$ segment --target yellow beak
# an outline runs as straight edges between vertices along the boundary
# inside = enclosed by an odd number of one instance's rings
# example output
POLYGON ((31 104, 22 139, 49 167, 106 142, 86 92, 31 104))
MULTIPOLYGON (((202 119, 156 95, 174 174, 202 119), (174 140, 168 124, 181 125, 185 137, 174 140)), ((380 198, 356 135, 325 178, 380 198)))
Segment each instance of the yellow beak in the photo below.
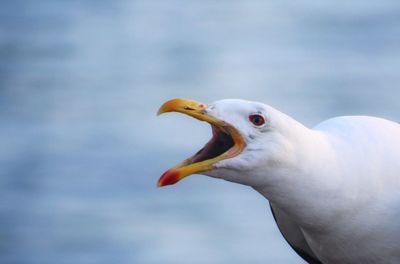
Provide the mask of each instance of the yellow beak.
POLYGON ((192 174, 208 171, 215 169, 214 164, 222 160, 235 157, 241 153, 245 146, 245 141, 237 129, 231 125, 225 122, 207 114, 206 110, 207 106, 206 104, 191 100, 183 99, 173 99, 163 104, 158 111, 158 115, 168 112, 179 112, 190 116, 202 121, 205 121, 209 123, 216 129, 230 136, 233 141, 233 146, 223 153, 215 157, 208 159, 194 162, 196 155, 189 158, 172 168, 166 171, 160 178, 157 185, 160 187, 175 184, 183 178, 192 174))

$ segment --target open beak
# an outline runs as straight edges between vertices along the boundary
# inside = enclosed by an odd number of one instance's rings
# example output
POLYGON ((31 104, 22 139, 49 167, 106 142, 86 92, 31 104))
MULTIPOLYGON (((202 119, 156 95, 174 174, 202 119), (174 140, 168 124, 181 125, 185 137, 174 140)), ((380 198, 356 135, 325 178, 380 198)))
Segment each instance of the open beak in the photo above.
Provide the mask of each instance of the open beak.
POLYGON ((158 115, 168 112, 179 112, 190 116, 202 121, 208 122, 212 128, 213 135, 209 142, 199 151, 193 156, 185 160, 179 164, 165 172, 160 178, 157 185, 159 187, 175 184, 183 178, 192 174, 210 171, 216 168, 215 165, 219 161, 235 157, 241 153, 245 146, 245 142, 238 130, 231 125, 225 122, 207 114, 206 110, 207 106, 206 104, 186 99, 173 99, 163 104, 158 111, 158 115))

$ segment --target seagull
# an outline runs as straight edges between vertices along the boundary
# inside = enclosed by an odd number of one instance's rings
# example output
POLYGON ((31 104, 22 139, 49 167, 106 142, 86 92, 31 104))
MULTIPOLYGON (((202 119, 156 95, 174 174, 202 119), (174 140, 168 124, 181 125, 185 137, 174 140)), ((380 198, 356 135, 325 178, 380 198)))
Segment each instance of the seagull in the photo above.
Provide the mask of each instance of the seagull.
POLYGON ((249 186, 262 195, 268 200, 275 220, 281 233, 293 249, 308 263, 400 263, 400 124, 377 117, 361 116, 343 116, 326 120, 312 128, 308 128, 292 118, 268 105, 262 103, 235 99, 225 99, 208 104, 186 99, 173 99, 163 104, 160 108, 158 114, 169 112, 179 112, 210 124, 212 129, 212 138, 199 152, 164 173, 157 182, 159 187, 174 184, 191 174, 201 174, 249 186))

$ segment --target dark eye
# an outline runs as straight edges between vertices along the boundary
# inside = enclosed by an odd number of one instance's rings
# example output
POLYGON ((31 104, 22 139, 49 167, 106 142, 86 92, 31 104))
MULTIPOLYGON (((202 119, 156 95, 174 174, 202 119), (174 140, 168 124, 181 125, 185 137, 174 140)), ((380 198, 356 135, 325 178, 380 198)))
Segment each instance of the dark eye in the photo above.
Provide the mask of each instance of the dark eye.
POLYGON ((252 115, 249 116, 250 123, 251 121, 254 125, 259 126, 263 125, 265 122, 265 120, 263 116, 259 114, 254 114, 252 115))

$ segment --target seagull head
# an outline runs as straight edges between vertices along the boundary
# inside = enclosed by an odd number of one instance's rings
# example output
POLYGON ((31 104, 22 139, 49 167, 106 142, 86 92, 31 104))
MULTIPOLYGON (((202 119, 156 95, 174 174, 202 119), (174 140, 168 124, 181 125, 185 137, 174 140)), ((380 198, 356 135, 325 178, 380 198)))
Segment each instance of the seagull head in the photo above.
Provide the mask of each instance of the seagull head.
POLYGON ((291 146, 288 134, 289 129, 285 121, 286 116, 273 108, 262 103, 235 99, 220 100, 208 105, 200 102, 184 99, 173 99, 163 104, 159 109, 158 114, 169 112, 179 112, 210 124, 212 129, 212 136, 208 143, 194 155, 168 170, 161 176, 158 182, 158 187, 174 184, 186 177, 193 174, 201 174, 223 179, 234 182, 254 186, 261 183, 265 177, 265 171, 288 159, 291 146))

